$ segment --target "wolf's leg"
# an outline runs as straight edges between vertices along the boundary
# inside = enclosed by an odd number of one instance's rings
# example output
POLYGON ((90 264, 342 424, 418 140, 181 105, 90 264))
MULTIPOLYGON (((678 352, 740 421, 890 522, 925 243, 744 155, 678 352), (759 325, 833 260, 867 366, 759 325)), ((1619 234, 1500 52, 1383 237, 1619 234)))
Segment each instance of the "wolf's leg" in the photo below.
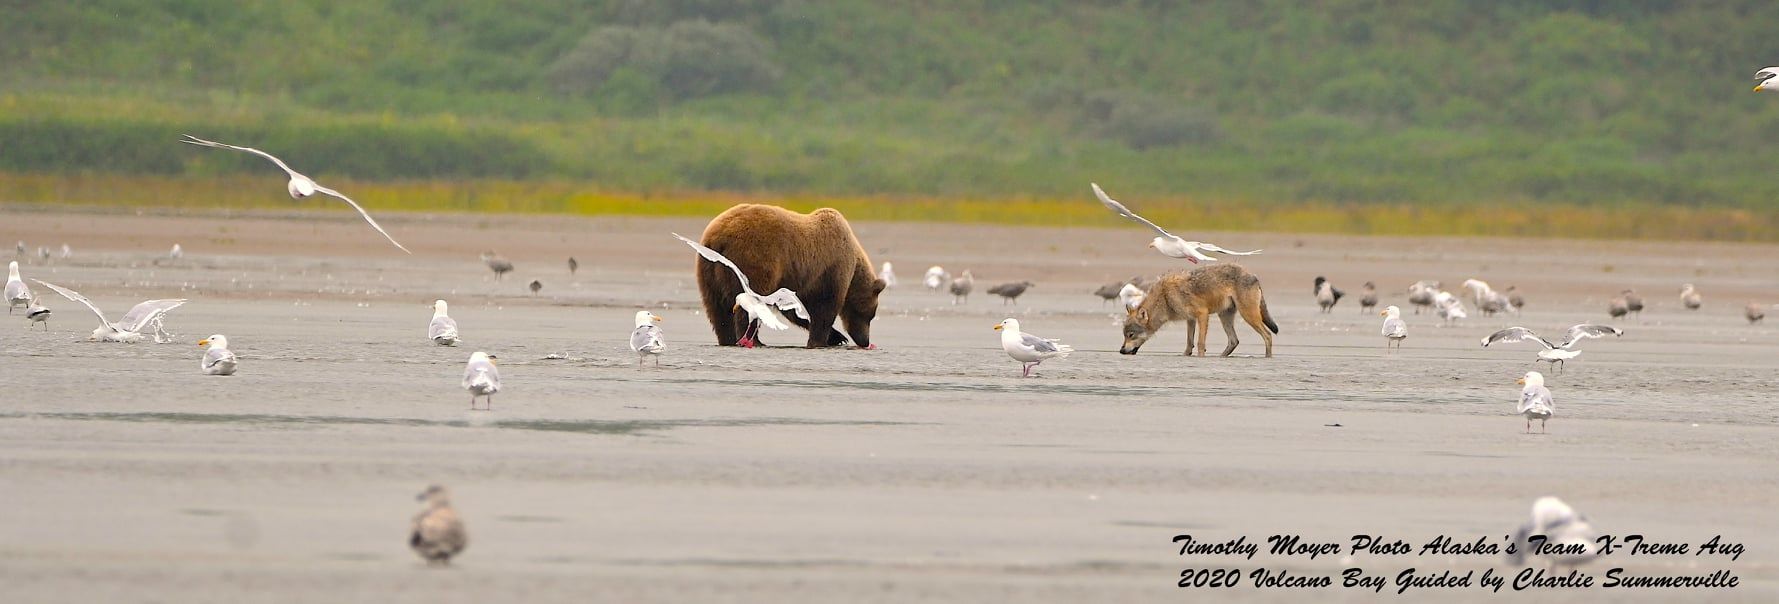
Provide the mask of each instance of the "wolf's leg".
POLYGON ((1199 311, 1198 316, 1194 319, 1195 323, 1195 331, 1197 335, 1196 349, 1198 356, 1203 357, 1207 354, 1206 351, 1209 323, 1209 315, 1208 311, 1199 311))
POLYGON ((1187 332, 1188 340, 1184 356, 1193 356, 1197 332, 1197 322, 1189 317, 1186 321, 1187 325, 1187 332))
POLYGON ((1235 311, 1233 308, 1219 313, 1219 318, 1225 330, 1228 342, 1226 347, 1221 356, 1227 357, 1231 355, 1238 345, 1239 341, 1234 323, 1235 311))

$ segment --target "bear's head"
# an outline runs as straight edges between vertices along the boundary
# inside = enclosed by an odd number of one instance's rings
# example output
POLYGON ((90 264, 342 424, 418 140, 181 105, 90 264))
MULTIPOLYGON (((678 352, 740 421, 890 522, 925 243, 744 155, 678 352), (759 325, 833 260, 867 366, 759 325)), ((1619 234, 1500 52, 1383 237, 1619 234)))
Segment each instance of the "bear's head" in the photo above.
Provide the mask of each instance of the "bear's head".
POLYGON ((870 326, 877 313, 880 295, 887 286, 885 281, 873 276, 869 282, 849 293, 845 305, 840 314, 842 323, 855 345, 861 348, 871 348, 870 337, 870 326))

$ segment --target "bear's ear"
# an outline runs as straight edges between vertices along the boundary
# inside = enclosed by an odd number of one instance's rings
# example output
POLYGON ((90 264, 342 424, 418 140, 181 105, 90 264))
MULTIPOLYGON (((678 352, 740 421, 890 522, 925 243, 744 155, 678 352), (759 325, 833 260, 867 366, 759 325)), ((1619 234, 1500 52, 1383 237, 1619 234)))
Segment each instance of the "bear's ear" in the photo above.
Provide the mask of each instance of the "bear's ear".
POLYGON ((874 295, 879 294, 887 288, 887 282, 880 278, 879 279, 875 279, 872 285, 874 295))

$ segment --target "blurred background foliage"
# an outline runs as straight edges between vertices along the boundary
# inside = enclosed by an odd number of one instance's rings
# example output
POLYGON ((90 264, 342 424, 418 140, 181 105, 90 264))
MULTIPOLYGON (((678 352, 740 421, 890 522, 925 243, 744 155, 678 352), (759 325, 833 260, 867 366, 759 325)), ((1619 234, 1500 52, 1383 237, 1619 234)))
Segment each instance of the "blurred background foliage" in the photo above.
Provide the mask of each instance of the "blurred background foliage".
POLYGON ((1767 33, 1774 14, 1768 2, 1371 0, 1174 2, 1147 0, 536 0, 501 2, 446 0, 88 0, 80 2, 0 0, 0 173, 77 174, 208 177, 270 169, 252 158, 173 145, 180 132, 272 150, 312 176, 372 182, 427 180, 574 182, 605 191, 895 198, 1076 199, 1093 179, 1134 205, 1219 203, 1441 205, 1482 204, 1773 209, 1778 198, 1779 95, 1751 94, 1753 70, 1779 61, 1779 37, 1767 33))

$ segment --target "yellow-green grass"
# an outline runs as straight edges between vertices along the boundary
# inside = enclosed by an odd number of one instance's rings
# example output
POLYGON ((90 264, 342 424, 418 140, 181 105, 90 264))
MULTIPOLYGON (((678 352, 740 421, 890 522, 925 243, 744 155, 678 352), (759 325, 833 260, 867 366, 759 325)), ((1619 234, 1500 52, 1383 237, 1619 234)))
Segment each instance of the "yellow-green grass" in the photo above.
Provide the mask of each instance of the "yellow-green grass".
MULTIPOLYGON (((1187 231, 1253 231, 1423 236, 1433 235, 1624 239, 1681 239, 1723 241, 1779 241, 1779 212, 1730 208, 1630 205, 1610 207, 1526 202, 1466 205, 1307 202, 1289 203, 1187 198, 1127 200, 1134 209, 1158 223, 1187 231)), ((1104 209, 1085 190, 1079 199, 1014 198, 832 197, 685 191, 658 193, 615 192, 587 182, 506 180, 363 182, 344 180, 328 184, 349 194, 372 212, 435 212, 658 216, 712 216, 737 203, 768 203, 802 211, 823 207, 837 208, 853 220, 977 223, 1020 225, 1115 227, 1130 225, 1104 209)), ((254 176, 174 177, 104 174, 0 173, 0 203, 52 204, 106 208, 279 210, 293 207, 278 178, 254 176)), ((321 204, 303 204, 302 209, 348 209, 321 204)))

